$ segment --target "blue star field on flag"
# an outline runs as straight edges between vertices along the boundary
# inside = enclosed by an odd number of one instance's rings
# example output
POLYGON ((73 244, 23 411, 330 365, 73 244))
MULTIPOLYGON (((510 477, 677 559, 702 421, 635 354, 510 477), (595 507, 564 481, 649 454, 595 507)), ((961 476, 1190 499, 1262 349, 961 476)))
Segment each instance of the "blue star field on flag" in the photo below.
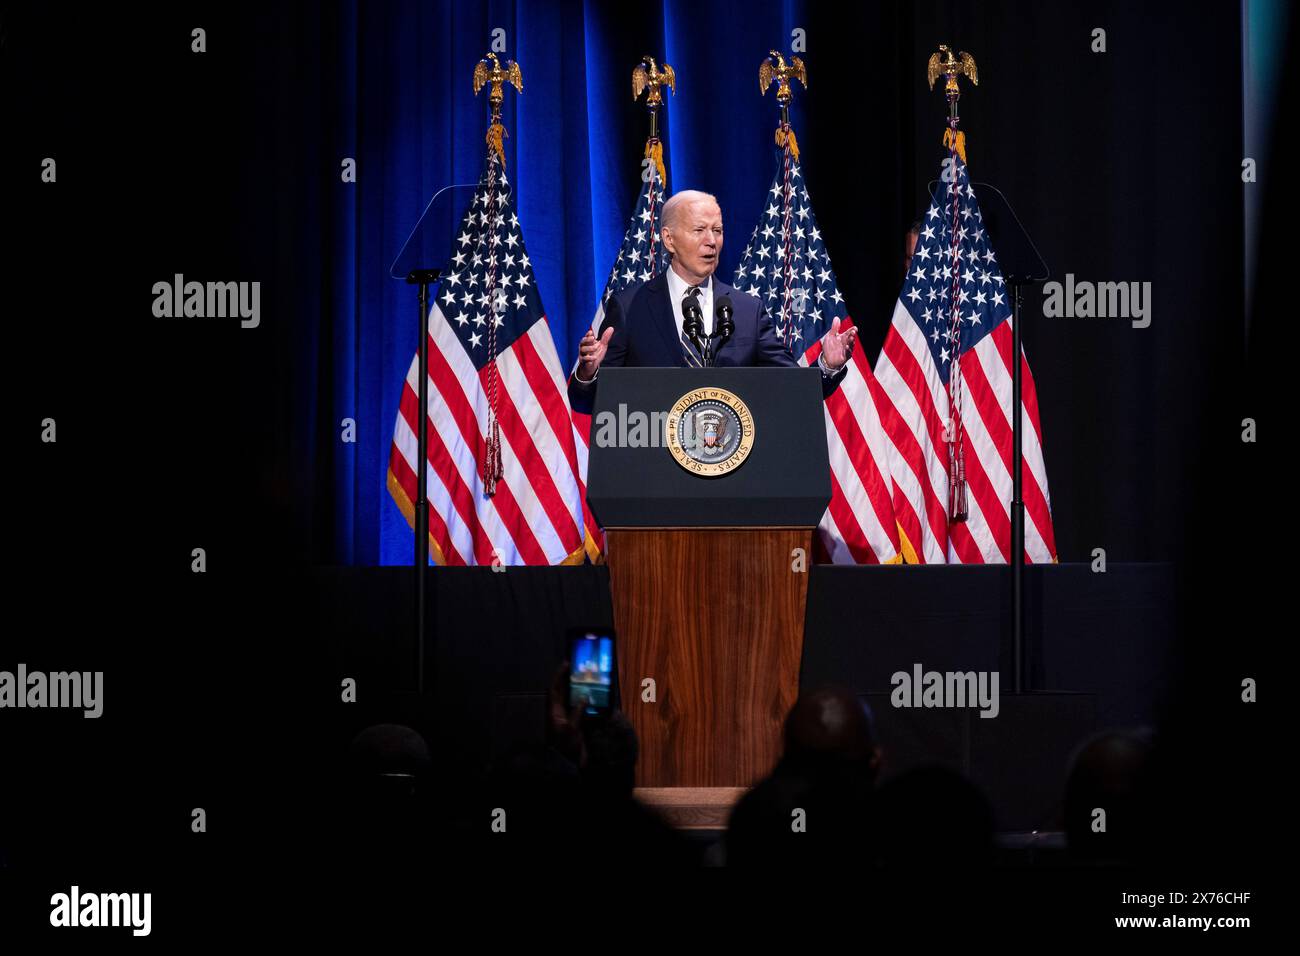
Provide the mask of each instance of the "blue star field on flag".
POLYGON ((765 199, 767 203, 734 275, 733 286, 760 299, 771 316, 778 335, 797 359, 823 336, 835 318, 844 319, 848 316, 813 209, 798 161, 790 157, 780 165, 765 199))
POLYGON ((900 294, 901 301, 925 335, 936 365, 945 384, 949 381, 953 359, 969 350, 1012 314, 1009 298, 964 164, 954 156, 951 166, 944 165, 951 181, 937 184, 914 252, 911 269, 900 294), (954 296, 961 318, 955 321, 953 310, 954 296), (954 214, 956 218, 956 254, 954 258, 954 214))
POLYGON ((628 228, 600 300, 602 306, 614 295, 664 272, 668 265, 668 256, 661 237, 662 212, 665 196, 663 184, 653 164, 645 166, 648 176, 641 191, 628 228))
POLYGON ((436 303, 477 369, 483 368, 490 359, 489 345, 494 345, 495 355, 503 352, 545 314, 530 260, 525 250, 518 219, 511 208, 511 192, 508 179, 492 156, 454 242, 453 268, 442 279, 436 303), (495 344, 489 341, 495 330, 495 344))

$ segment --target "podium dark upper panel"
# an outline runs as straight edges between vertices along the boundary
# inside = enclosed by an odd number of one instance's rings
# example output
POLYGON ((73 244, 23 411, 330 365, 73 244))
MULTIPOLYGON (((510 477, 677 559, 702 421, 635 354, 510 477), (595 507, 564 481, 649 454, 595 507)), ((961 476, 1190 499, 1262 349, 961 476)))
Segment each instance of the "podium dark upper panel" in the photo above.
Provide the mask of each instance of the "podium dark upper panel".
POLYGON ((587 499, 599 522, 606 528, 665 527, 816 527, 830 500, 830 480, 820 371, 804 368, 610 368, 601 370, 592 420, 587 499), (669 449, 664 421, 682 397, 703 389, 720 389, 733 394, 746 406, 753 420, 752 443, 742 465, 712 478, 696 474, 679 464, 669 449))

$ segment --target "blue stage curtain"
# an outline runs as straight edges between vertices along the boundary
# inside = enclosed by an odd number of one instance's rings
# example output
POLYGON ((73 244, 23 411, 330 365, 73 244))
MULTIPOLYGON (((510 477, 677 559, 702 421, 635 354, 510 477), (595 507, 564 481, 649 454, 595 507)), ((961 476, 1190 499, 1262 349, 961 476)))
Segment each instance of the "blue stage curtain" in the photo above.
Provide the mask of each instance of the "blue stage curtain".
POLYGON ((280 240, 297 246, 283 253, 320 265, 320 279, 294 291, 291 302, 308 317, 295 330, 292 425, 295 450, 317 466, 295 493, 304 498, 313 560, 341 564, 400 564, 411 560, 413 535, 384 486, 400 390, 416 347, 416 290, 388 276, 389 267, 431 195, 444 184, 476 182, 484 163, 488 92, 472 93, 472 67, 491 47, 494 29, 504 30, 503 54, 521 65, 525 93, 505 92, 506 158, 524 235, 561 363, 567 370, 590 323, 635 200, 648 121, 645 107, 632 101, 630 73, 640 56, 648 53, 676 68, 679 94, 665 108, 670 188, 701 188, 719 196, 727 230, 719 275, 729 278, 754 222, 772 171, 771 136, 778 117, 774 97, 757 95, 757 65, 770 48, 788 51, 801 4, 790 2, 701 4, 676 0, 629 9, 588 1, 342 4, 316 19, 284 16, 280 22, 277 128, 268 132, 281 159, 281 213, 295 212, 297 222, 280 221, 280 240), (340 422, 349 417, 357 422, 356 445, 339 443, 340 422), (343 157, 357 159, 356 185, 339 180, 343 157))

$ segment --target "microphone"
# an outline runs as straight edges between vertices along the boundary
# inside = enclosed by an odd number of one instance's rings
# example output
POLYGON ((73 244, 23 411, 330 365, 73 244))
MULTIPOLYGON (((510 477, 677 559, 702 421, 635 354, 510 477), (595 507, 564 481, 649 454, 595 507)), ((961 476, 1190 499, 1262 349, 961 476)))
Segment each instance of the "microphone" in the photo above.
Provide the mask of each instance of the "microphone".
POLYGON ((713 365, 717 354, 734 333, 733 306, 729 296, 722 296, 715 305, 715 322, 714 331, 710 338, 708 364, 713 365))
POLYGON ((703 321, 702 312, 698 303, 694 297, 688 297, 683 303, 683 330, 702 357, 706 358, 707 363, 706 349, 703 340, 703 321))

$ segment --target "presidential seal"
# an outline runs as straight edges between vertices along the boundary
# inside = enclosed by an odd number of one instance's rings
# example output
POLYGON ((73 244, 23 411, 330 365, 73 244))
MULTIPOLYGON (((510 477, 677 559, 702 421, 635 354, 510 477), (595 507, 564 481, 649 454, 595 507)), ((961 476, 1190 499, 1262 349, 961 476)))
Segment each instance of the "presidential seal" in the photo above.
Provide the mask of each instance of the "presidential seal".
POLYGON ((671 408, 666 423, 667 446, 674 459, 684 468, 699 476, 714 477, 726 474, 738 468, 749 456, 754 440, 754 421, 749 409, 739 397, 726 390, 706 387, 694 390, 682 396, 671 408))

